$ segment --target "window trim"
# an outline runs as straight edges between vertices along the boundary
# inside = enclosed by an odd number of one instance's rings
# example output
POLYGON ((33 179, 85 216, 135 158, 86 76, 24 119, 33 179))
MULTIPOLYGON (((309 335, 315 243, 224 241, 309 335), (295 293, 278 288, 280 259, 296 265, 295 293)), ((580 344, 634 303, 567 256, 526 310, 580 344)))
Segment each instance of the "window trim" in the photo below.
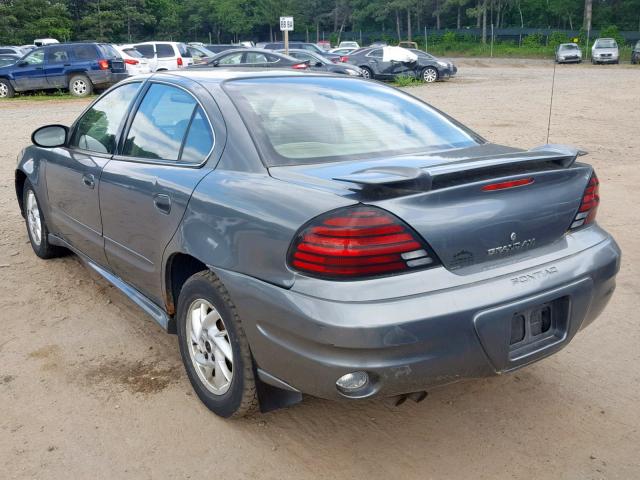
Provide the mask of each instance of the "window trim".
MULTIPOLYGON (((145 81, 138 80, 119 83, 117 84, 95 100, 82 112, 71 126, 70 128, 69 141, 75 136, 80 121, 91 108, 107 95, 119 88, 123 87, 130 84, 141 84, 133 99, 132 104, 134 107, 137 103, 140 95, 145 86, 145 81)), ((113 158, 118 152, 123 130, 126 126, 129 119, 130 112, 127 112, 118 128, 116 135, 116 152, 112 153, 95 152, 90 150, 83 149, 78 146, 67 144, 66 148, 70 151, 107 159, 113 158)))
MULTIPOLYGON (((116 152, 111 158, 115 160, 143 164, 148 164, 189 168, 202 168, 209 160, 215 148, 217 138, 211 120, 207 111, 200 100, 190 91, 181 85, 165 81, 153 79, 146 81, 128 116, 121 134, 116 148, 116 152), (212 144, 209 151, 200 163, 187 163, 176 160, 153 159, 122 154, 122 149, 126 140, 133 122, 141 104, 150 88, 153 84, 158 84, 181 89, 195 100, 197 105, 203 112, 212 136, 212 144)), ((194 108, 189 121, 189 125, 182 140, 179 158, 181 157, 184 145, 188 136, 193 118, 198 108, 194 108)))

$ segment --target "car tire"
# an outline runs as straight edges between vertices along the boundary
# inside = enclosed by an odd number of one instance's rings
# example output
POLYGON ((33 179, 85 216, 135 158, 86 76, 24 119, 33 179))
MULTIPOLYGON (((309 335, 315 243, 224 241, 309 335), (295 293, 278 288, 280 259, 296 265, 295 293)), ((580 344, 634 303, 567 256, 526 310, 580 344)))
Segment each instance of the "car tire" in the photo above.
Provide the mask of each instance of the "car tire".
POLYGON ((73 96, 82 98, 91 95, 93 91, 93 85, 91 81, 87 76, 83 75, 75 75, 70 78, 69 83, 69 93, 73 96))
POLYGON ((200 400, 214 413, 225 418, 245 416, 257 411, 258 403, 252 357, 247 339, 243 330, 242 323, 227 291, 218 277, 212 272, 207 270, 193 275, 186 281, 179 294, 177 314, 177 329, 181 356, 189 379, 200 400))
POLYGON ((360 67, 362 71, 362 77, 366 79, 373 79, 373 73, 371 69, 367 67, 360 67))
POLYGON ((15 93, 15 92, 9 80, 4 79, 0 79, 0 98, 10 98, 14 97, 15 93))
POLYGON ((48 259, 62 256, 68 252, 64 248, 56 246, 50 244, 48 238, 49 231, 42 213, 38 199, 32 184, 26 179, 22 192, 23 198, 23 205, 25 222, 29 239, 34 252, 40 259, 48 259))
POLYGON ((437 69, 436 69, 432 67, 426 67, 426 68, 422 70, 421 75, 422 80, 426 83, 432 83, 438 80, 439 76, 437 69))

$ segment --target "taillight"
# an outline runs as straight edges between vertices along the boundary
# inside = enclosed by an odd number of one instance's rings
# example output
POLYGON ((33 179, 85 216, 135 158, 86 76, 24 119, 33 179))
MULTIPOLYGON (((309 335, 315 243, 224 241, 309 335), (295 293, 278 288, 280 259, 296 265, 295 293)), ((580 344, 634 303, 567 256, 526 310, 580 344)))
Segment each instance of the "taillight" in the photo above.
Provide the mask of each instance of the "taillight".
POLYGON ((182 67, 183 65, 183 61, 182 57, 177 57, 177 65, 178 67, 182 67))
POLYGON ((591 223, 594 221, 600 201, 599 190, 599 181, 594 171, 591 176, 588 184, 584 192, 579 209, 569 229, 572 230, 591 223))
POLYGON ((292 268, 308 275, 328 279, 344 279, 363 278, 400 273, 430 267, 436 264, 435 257, 423 240, 399 219, 381 209, 367 206, 359 206, 340 209, 317 217, 299 231, 290 248, 288 256, 288 263, 292 268))
POLYGON ((349 57, 347 56, 341 56, 339 60, 341 61, 339 62, 347 63, 349 59, 349 57))
POLYGON ((296 69, 307 69, 309 65, 308 64, 303 62, 304 63, 295 64, 291 66, 291 68, 296 69))
POLYGON ((103 59, 99 59, 98 62, 99 67, 101 70, 105 70, 109 69, 109 64, 108 60, 103 59))
POLYGON ((135 59, 124 59, 124 63, 127 64, 131 65, 135 65, 139 64, 139 61, 135 59))

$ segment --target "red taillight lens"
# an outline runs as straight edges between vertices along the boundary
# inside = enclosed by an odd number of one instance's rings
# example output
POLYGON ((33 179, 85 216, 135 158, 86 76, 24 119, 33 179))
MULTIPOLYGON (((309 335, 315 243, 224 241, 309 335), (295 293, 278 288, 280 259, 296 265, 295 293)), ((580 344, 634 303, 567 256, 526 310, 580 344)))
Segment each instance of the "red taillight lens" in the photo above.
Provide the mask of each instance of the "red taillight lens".
POLYGON ((600 201, 599 190, 599 181, 594 171, 591 176, 588 184, 584 192, 579 209, 569 229, 572 230, 591 223, 594 221, 600 201))
POLYGON ((306 63, 298 63, 300 64, 295 64, 291 66, 291 68, 296 69, 307 69, 309 65, 306 63))
POLYGON ((182 67, 183 65, 183 61, 182 57, 177 57, 177 65, 178 67, 182 67))
POLYGON ((100 69, 102 70, 106 70, 109 69, 109 64, 108 60, 102 59, 97 61, 100 69))
POLYGON ((362 278, 399 273, 433 266, 436 262, 435 257, 422 239, 400 220, 392 215, 378 208, 365 206, 340 209, 318 217, 302 228, 295 238, 289 251, 288 262, 291 267, 308 275, 328 279, 345 279, 362 278))
POLYGON ((482 188, 483 191, 495 191, 499 190, 515 188, 516 187, 528 185, 534 182, 534 178, 526 178, 522 179, 497 183, 485 185, 482 188))
POLYGON ((135 65, 139 64, 139 61, 135 59, 124 59, 124 63, 127 64, 131 65, 135 65))
POLYGON ((348 62, 349 58, 348 56, 341 56, 339 60, 344 63, 348 62))

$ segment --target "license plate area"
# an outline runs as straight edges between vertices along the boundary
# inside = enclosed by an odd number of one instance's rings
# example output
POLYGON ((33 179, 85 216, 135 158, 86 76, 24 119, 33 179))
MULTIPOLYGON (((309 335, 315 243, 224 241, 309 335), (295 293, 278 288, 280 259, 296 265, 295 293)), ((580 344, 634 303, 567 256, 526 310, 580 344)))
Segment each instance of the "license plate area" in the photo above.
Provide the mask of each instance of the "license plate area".
POLYGON ((568 295, 530 308, 517 311, 511 316, 509 342, 509 360, 513 361, 528 355, 547 346, 563 340, 567 332, 570 300, 568 295))

